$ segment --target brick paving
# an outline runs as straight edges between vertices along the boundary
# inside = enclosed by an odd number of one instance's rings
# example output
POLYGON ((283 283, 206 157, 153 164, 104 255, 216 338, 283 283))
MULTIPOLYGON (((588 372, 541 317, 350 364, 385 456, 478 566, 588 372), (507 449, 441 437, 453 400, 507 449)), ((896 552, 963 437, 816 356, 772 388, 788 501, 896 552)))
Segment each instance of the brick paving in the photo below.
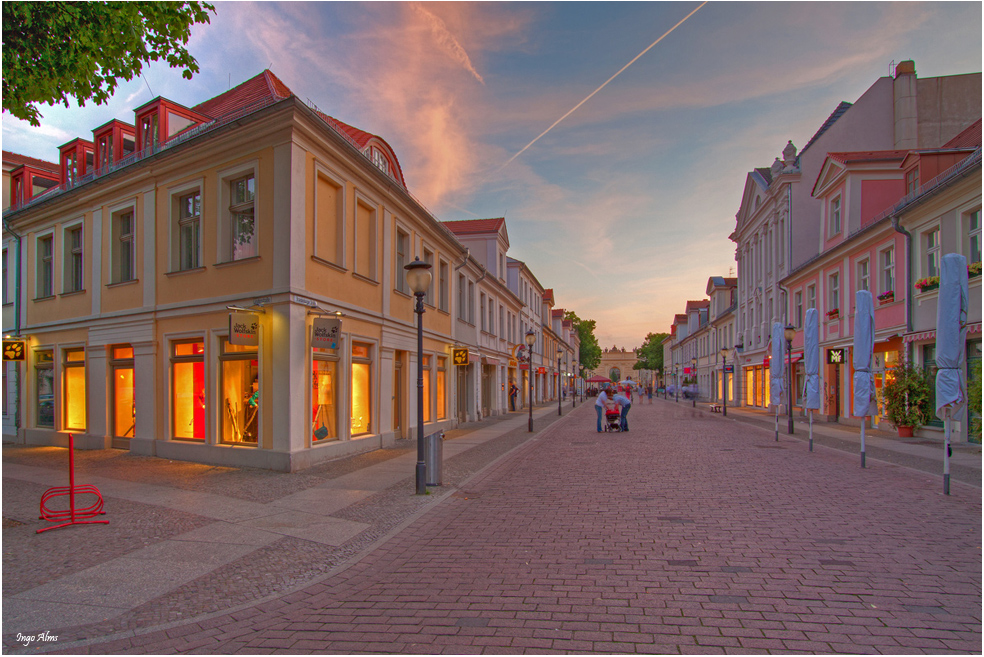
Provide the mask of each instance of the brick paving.
MULTIPOLYGON (((513 451, 469 479, 466 466, 445 490, 456 490, 347 568, 289 594, 226 613, 220 612, 161 629, 115 637, 108 642, 57 646, 67 653, 471 653, 586 652, 616 653, 831 652, 872 654, 981 653, 981 489, 955 482, 950 496, 941 495, 940 478, 877 460, 862 471, 854 454, 828 449, 807 453, 801 441, 782 437, 777 444, 770 431, 667 402, 633 406, 628 434, 596 434, 594 409, 582 407, 530 441, 513 439, 513 451)), ((398 487, 387 492, 398 501, 411 493, 398 487)))

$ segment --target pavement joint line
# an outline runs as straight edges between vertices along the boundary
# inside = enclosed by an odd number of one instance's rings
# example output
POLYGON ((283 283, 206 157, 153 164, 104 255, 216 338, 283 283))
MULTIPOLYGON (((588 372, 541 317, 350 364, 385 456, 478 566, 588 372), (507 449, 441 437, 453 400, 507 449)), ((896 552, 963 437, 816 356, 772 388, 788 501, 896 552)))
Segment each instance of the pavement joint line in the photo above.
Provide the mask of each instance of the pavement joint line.
MULTIPOLYGON (((131 629, 109 635, 60 644, 40 645, 32 649, 32 653, 57 651, 64 652, 87 646, 141 636, 232 614, 285 598, 344 573, 401 532, 407 527, 458 491, 474 478, 530 444, 537 436, 551 430, 578 409, 572 409, 566 415, 560 416, 549 425, 532 433, 526 440, 473 473, 458 488, 450 487, 431 499, 384 535, 324 574, 285 590, 280 591, 229 608, 148 627, 131 629)), ((528 416, 524 414, 515 426, 506 427, 488 438, 480 444, 518 428, 528 421, 528 416)), ((534 418, 552 415, 554 408, 549 406, 545 408, 534 409, 534 418)), ((490 429, 511 423, 514 417, 491 426, 478 429, 490 429)), ((11 651, 12 655, 21 651, 11 651)), ((41 471, 48 468, 36 468, 41 471)), ((414 454, 413 463, 417 462, 414 454)), ((399 481, 391 487, 399 485, 399 481)), ((229 522, 219 520, 215 522, 229 522)))

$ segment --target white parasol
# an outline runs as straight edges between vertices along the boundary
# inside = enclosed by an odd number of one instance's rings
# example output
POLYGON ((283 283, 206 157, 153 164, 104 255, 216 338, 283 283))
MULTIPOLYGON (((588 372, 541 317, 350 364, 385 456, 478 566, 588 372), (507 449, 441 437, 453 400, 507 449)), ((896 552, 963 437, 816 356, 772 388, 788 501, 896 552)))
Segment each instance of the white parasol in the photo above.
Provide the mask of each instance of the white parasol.
POLYGON ((770 401, 776 407, 775 431, 776 441, 779 441, 779 411, 782 401, 782 397, 784 390, 784 327, 780 322, 774 322, 772 328, 771 336, 770 379, 770 401))
POLYGON ((813 409, 821 409, 821 401, 819 371, 820 349, 819 351, 818 311, 815 307, 806 310, 804 332, 804 352, 805 374, 804 397, 805 401, 804 408, 809 409, 810 421, 810 452, 813 448, 813 409))
POLYGON ((943 256, 941 263, 941 271, 937 310, 936 353, 936 415, 944 421, 945 446, 944 459, 944 494, 949 494, 949 459, 952 416, 963 408, 966 401, 966 391, 962 368, 965 358, 969 298, 967 265, 964 255, 951 253, 943 256))
POLYGON ((856 295, 856 304, 854 321, 852 358, 854 370, 853 385, 853 416, 862 418, 861 431, 861 467, 865 468, 865 426, 867 416, 871 414, 871 407, 874 400, 874 377, 871 370, 875 330, 873 298, 868 290, 857 290, 856 295))

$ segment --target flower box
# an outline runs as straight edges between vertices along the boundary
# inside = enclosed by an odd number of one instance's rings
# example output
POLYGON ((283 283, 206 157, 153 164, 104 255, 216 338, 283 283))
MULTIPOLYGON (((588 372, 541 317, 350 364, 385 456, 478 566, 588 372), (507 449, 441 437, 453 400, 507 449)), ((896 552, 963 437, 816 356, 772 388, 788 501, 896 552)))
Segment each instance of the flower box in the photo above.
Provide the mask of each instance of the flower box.
POLYGON ((972 263, 968 265, 968 277, 971 278, 981 276, 982 268, 982 264, 979 260, 978 262, 972 263))
POLYGON ((881 303, 879 304, 884 304, 894 302, 895 298, 894 295, 894 291, 888 291, 878 295, 877 299, 881 303))
POLYGON ((922 293, 937 289, 940 283, 940 276, 930 276, 917 280, 914 285, 919 292, 922 293))
POLYGON ((826 313, 826 317, 829 319, 835 319, 839 318, 839 309, 835 309, 831 310, 826 313))

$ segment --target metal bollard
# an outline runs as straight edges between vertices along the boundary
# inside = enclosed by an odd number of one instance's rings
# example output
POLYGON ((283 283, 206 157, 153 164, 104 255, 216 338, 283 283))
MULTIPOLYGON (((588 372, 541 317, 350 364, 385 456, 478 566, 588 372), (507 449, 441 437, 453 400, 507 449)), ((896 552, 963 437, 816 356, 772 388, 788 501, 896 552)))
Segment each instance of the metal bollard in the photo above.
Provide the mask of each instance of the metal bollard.
POLYGON ((443 484, 442 468, 443 462, 443 448, 444 432, 440 431, 429 435, 425 437, 425 464, 426 468, 425 483, 429 486, 439 486, 443 484))

